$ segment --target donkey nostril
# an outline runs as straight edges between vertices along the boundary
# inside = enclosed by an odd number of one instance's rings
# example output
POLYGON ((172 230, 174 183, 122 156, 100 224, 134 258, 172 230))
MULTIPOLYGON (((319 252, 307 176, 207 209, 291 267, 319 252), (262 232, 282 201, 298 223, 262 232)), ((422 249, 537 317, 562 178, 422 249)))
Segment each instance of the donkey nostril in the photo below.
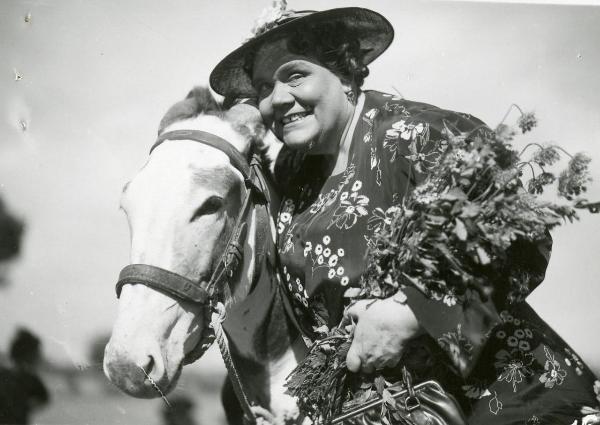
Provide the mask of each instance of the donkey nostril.
POLYGON ((155 361, 154 362, 154 358, 151 354, 150 356, 149 354, 147 363, 143 366, 140 366, 140 367, 146 376, 146 378, 149 378, 153 370, 155 361))

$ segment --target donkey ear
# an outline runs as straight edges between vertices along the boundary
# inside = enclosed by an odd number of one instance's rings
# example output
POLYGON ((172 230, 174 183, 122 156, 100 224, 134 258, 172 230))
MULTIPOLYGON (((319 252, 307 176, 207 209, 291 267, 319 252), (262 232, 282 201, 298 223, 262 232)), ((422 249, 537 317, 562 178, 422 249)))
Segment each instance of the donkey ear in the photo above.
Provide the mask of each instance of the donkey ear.
POLYGON ((191 118, 197 115, 197 106, 195 98, 187 98, 180 101, 171 106, 160 121, 158 131, 159 135, 165 128, 174 123, 186 119, 191 118))
POLYGON ((196 86, 187 94, 186 98, 172 105, 163 117, 159 125, 159 134, 168 126, 178 121, 196 117, 201 114, 221 114, 221 107, 207 87, 200 86, 196 86))
POLYGON ((224 113, 224 117, 232 126, 232 127, 246 139, 249 148, 262 140, 265 135, 266 131, 262 118, 257 108, 253 106, 245 104, 238 104, 233 106, 224 113))
POLYGON ((219 103, 216 101, 208 87, 202 86, 196 86, 187 95, 186 99, 194 99, 196 103, 197 107, 197 114, 204 113, 206 114, 211 113, 220 113, 222 109, 219 103))

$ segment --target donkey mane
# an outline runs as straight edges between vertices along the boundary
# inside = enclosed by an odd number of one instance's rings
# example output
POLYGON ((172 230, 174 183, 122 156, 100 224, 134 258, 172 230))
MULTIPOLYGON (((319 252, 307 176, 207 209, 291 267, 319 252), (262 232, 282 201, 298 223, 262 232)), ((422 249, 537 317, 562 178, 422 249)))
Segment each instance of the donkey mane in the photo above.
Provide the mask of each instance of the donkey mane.
POLYGON ((207 87, 195 86, 184 99, 171 106, 160 121, 158 132, 159 135, 168 128, 183 128, 183 120, 188 129, 195 128, 210 131, 228 140, 244 153, 251 151, 257 153, 264 158, 266 147, 264 140, 267 132, 257 109, 250 106, 238 107, 234 105, 228 109, 224 108, 224 103, 230 104, 233 102, 218 102, 207 87), (231 140, 231 129, 237 134, 231 140), (240 144, 240 137, 244 141, 240 144))
POLYGON ((207 87, 196 86, 190 91, 184 99, 171 106, 160 121, 158 132, 159 134, 163 132, 165 128, 176 122, 188 119, 194 118, 200 115, 215 115, 219 117, 223 116, 223 110, 220 104, 216 101, 207 87))

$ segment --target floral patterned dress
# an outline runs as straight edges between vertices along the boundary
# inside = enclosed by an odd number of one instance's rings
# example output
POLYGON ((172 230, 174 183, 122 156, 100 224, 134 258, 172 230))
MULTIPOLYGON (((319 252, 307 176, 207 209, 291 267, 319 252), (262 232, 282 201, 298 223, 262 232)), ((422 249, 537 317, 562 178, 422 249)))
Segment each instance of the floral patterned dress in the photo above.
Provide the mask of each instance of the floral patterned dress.
MULTIPOLYGON (((340 322, 345 304, 344 293, 349 287, 358 286, 367 261, 365 254, 374 234, 387 221, 386 210, 401 201, 406 192, 419 183, 445 148, 441 131, 446 125, 463 132, 485 126, 473 116, 440 109, 430 105, 403 100, 392 95, 367 90, 361 98, 357 112, 361 114, 353 130, 346 170, 336 175, 329 175, 331 158, 306 155, 283 148, 276 163, 275 177, 281 187, 283 198, 277 222, 278 244, 284 286, 291 310, 304 334, 314 338, 316 330, 324 325, 331 328, 340 322)), ((437 373, 435 367, 427 367, 421 378, 437 378, 459 400, 473 424, 566 424, 595 423, 600 404, 600 382, 576 354, 525 302, 509 303, 502 291, 503 282, 500 276, 495 284, 496 292, 486 303, 479 299, 459 300, 452 296, 426 296, 411 288, 405 288, 407 302, 439 352, 432 349, 428 360, 403 358, 404 364, 443 364, 444 373, 437 373)), ((511 258, 528 265, 531 290, 542 281, 549 256, 550 243, 537 246, 516 246, 511 258)))

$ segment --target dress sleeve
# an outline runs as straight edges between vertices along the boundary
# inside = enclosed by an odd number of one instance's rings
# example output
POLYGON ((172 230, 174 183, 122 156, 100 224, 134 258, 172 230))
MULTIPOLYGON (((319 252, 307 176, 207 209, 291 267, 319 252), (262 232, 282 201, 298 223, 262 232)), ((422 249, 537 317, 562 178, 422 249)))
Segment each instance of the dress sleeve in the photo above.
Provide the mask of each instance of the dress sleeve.
MULTIPOLYGON (((511 269, 501 273, 492 284, 492 294, 484 300, 477 293, 473 294, 464 302, 457 302, 456 297, 431 298, 415 288, 406 286, 403 290, 407 298, 407 303, 426 332, 438 342, 462 376, 467 376, 473 368, 495 325, 501 322, 500 312, 506 309, 511 303, 520 302, 543 280, 550 255, 551 239, 548 233, 547 238, 538 244, 522 241, 516 241, 507 252, 511 264, 523 271, 520 276, 525 283, 519 294, 509 293, 507 283, 511 269)), ((427 105, 418 107, 399 122, 387 122, 378 132, 383 141, 382 148, 385 155, 386 141, 391 147, 390 136, 397 136, 398 141, 396 153, 396 164, 389 164, 392 181, 388 181, 395 193, 406 193, 406 189, 418 185, 425 179, 444 149, 442 145, 447 142, 443 135, 444 128, 455 132, 468 133, 474 131, 490 131, 483 122, 469 115, 439 109, 427 105)))

